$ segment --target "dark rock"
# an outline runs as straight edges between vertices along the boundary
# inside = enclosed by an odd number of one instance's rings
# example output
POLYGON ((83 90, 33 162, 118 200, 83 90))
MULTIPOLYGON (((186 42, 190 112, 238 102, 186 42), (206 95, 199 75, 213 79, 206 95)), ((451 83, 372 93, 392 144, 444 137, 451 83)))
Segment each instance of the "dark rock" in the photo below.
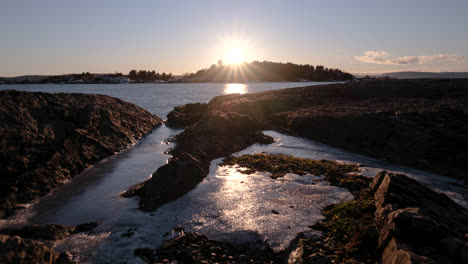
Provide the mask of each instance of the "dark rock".
POLYGON ((56 261, 59 257, 58 253, 44 245, 44 243, 42 242, 30 239, 24 239, 17 236, 0 235, 0 263, 38 263, 51 264, 56 263, 56 261))
POLYGON ((91 222, 77 225, 76 227, 74 226, 59 224, 37 225, 33 225, 27 226, 20 228, 8 228, 0 230, 0 234, 3 234, 11 236, 18 236, 22 238, 32 239, 36 240, 45 241, 52 241, 61 240, 70 236, 74 234, 83 232, 87 232, 95 228, 101 224, 101 222, 91 222))
POLYGON ((151 211, 156 209, 166 203, 174 200, 182 196, 187 192, 195 187, 205 177, 208 172, 208 167, 189 154, 184 152, 177 156, 170 159, 167 165, 160 167, 153 175, 151 179, 146 182, 142 190, 142 198, 140 201, 140 208, 146 211, 151 211))
POLYGON ((204 115, 208 109, 208 104, 195 103, 193 104, 188 104, 180 106, 175 107, 174 110, 169 113, 167 117, 166 126, 176 128, 182 128, 193 124, 201 120, 204 115))
POLYGON ((87 232, 97 227, 103 223, 101 222, 87 222, 89 223, 84 223, 77 225, 73 232, 73 234, 84 232, 87 232))
POLYGON ((194 188, 208 173, 211 160, 228 155, 241 150, 255 143, 259 143, 268 144, 273 142, 272 138, 260 132, 264 125, 255 121, 251 118, 247 116, 234 113, 226 113, 218 111, 210 111, 198 122, 187 128, 180 134, 176 136, 176 146, 172 152, 173 157, 169 160, 168 164, 161 167, 152 175, 152 178, 145 182, 143 187, 132 192, 141 194, 140 208, 146 211, 151 211, 157 209, 162 205, 178 198, 194 188))
POLYGON ((259 122, 263 122, 268 128, 308 138, 370 156, 434 172, 467 181, 468 169, 465 165, 468 161, 468 79, 457 80, 379 80, 286 89, 239 95, 228 95, 215 97, 200 111, 188 111, 182 107, 174 110, 174 114, 167 119, 171 123, 183 122, 187 125, 199 120, 199 113, 215 110, 226 112, 234 112, 246 115, 259 122))
POLYGON ((247 245, 241 245, 218 241, 210 240, 205 236, 190 232, 184 232, 179 236, 165 242, 162 246, 155 250, 147 248, 136 249, 133 255, 141 257, 146 263, 158 263, 156 262, 169 263, 175 261, 178 263, 279 263, 284 252, 276 253, 266 245, 261 249, 247 245))
POLYGON ((71 253, 67 251, 66 251, 62 253, 61 252, 56 262, 58 264, 78 264, 78 262, 74 261, 71 253))
POLYGON ((454 202, 445 195, 432 190, 405 175, 382 172, 376 176, 370 188, 374 191, 376 207, 376 221, 383 221, 378 240, 378 247, 383 252, 382 257, 383 263, 468 263, 468 255, 468 211, 454 202))
POLYGON ((22 238, 32 239, 39 240, 49 240, 54 241, 63 239, 75 233, 75 227, 73 226, 58 224, 52 224, 48 225, 33 225, 24 227, 19 229, 9 228, 0 230, 0 234, 3 234, 11 236, 18 236, 22 238))
POLYGON ((17 204, 30 203, 54 189, 96 162, 121 150, 134 143, 144 135, 156 126, 161 124, 162 120, 139 107, 115 98, 103 95, 73 94, 55 94, 9 91, 0 91, 0 98, 0 171, 0 218, 9 216, 18 208, 17 204))

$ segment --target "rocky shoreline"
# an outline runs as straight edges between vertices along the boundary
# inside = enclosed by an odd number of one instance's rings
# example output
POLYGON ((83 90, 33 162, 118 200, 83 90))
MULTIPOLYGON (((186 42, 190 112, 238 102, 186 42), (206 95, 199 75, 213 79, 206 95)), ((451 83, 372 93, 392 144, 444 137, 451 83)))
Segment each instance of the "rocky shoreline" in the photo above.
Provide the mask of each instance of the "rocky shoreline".
POLYGON ((457 204, 445 195, 436 192, 402 174, 394 174, 384 171, 378 174, 374 179, 363 176, 356 172, 356 165, 337 164, 330 161, 317 161, 281 155, 255 154, 226 158, 223 165, 239 165, 242 173, 248 174, 257 171, 270 172, 274 179, 286 173, 304 174, 309 171, 313 173, 322 173, 329 184, 348 189, 356 199, 344 203, 327 206, 322 212, 326 218, 309 228, 324 232, 321 238, 308 238, 300 233, 285 251, 275 252, 262 242, 256 245, 234 245, 229 243, 210 240, 202 235, 190 232, 186 233, 180 227, 178 236, 167 241, 156 250, 148 248, 137 249, 134 254, 149 263, 216 263, 377 263, 466 263, 468 259, 468 211, 457 204))
MULTIPOLYGON (((211 240, 202 235, 177 229, 179 236, 167 241, 158 249, 147 248, 137 249, 134 254, 147 262, 177 263, 337 263, 468 263, 468 212, 445 195, 436 192, 404 175, 381 172, 373 179, 360 175, 357 165, 338 164, 332 161, 314 161, 290 156, 258 154, 238 157, 230 155, 255 143, 270 144, 275 140, 261 132, 268 129, 308 138, 370 156, 434 172, 467 181, 468 139, 468 80, 375 80, 288 89, 241 95, 237 94, 214 97, 208 104, 189 104, 177 107, 168 115, 167 126, 186 129, 174 137, 175 147, 170 151, 172 158, 155 172, 150 179, 127 191, 123 197, 139 196, 139 208, 145 211, 154 211, 164 204, 177 199, 196 187, 207 175, 212 160, 226 156, 223 165, 241 165, 243 174, 258 171, 270 172, 275 179, 287 173, 324 175, 330 185, 345 188, 356 198, 352 201, 323 208, 324 220, 309 228, 324 232, 321 238, 312 238, 299 234, 285 251, 275 252, 261 241, 256 245, 237 245, 211 240)), ((3 135, 1 148, 2 178, 0 182, 0 218, 10 215, 24 203, 32 202, 68 180, 90 165, 125 148, 162 123, 161 119, 136 106, 108 96, 76 94, 55 94, 2 91, 0 95, 0 131, 3 135)), ((71 257, 66 253, 57 253, 50 247, 54 241, 97 226, 92 223, 75 227, 61 225, 31 226, 20 229, 0 229, 0 262, 71 263, 71 257)))
POLYGON ((228 113, 217 111, 213 111, 205 114, 203 120, 187 128, 181 133, 174 137, 176 145, 174 149, 170 151, 172 155, 167 164, 159 168, 152 176, 149 180, 133 189, 129 190, 124 196, 128 197, 136 194, 140 196, 140 209, 147 211, 154 211, 162 205, 180 197, 197 186, 209 172, 209 164, 214 159, 227 156, 233 153, 241 150, 255 143, 269 144, 273 142, 272 138, 260 132, 264 127, 264 125, 245 115, 233 113, 228 113))
MULTIPOLYGON (((0 132, 2 136, 0 148, 1 161, 0 198, 0 218, 8 217, 21 207, 21 204, 33 202, 72 178, 87 167, 130 146, 154 128, 162 124, 162 119, 135 105, 104 95, 31 93, 32 92, 0 91, 0 132)), ((28 226, 17 229, 9 228, 0 230, 0 263, 73 263, 71 256, 66 252, 59 253, 52 249, 53 243, 75 234, 89 231, 101 223, 87 223, 76 226, 50 224, 41 226, 37 225, 28 226)))
MULTIPOLYGON (((380 159, 402 164, 466 181, 468 152, 468 80, 372 80, 358 82, 310 87, 295 88, 241 95, 235 94, 215 97, 207 104, 189 104, 177 107, 168 115, 167 126, 187 129, 175 138, 176 147, 172 152, 174 158, 154 174, 152 178, 132 192, 140 196, 140 207, 147 211, 155 210, 164 203, 176 199, 195 187, 207 174, 206 167, 212 159, 229 155, 253 143, 268 143, 272 140, 262 136, 261 130, 271 129, 294 135, 308 138, 380 159), (170 188, 163 189, 162 184, 170 188), (172 195, 174 189, 178 194, 172 195)), ((372 181, 363 177, 342 179, 337 181, 329 178, 330 184, 347 188, 356 198, 352 203, 332 206, 323 211, 328 219, 314 227, 327 233, 323 241, 300 240, 300 248, 292 250, 306 263, 328 263, 337 261, 373 263, 379 261, 386 263, 446 263, 467 261, 467 211, 445 195, 437 193, 405 176, 382 172, 372 181), (334 222, 337 217, 344 222, 334 222), (450 213, 443 213, 446 207, 450 213)), ((179 253, 172 257, 181 261, 179 253)), ((178 248, 175 252, 184 252, 184 248, 178 248)), ((203 260, 211 262, 205 257, 193 261, 203 260)))
POLYGON ((0 132, 1 136, 0 153, 0 175, 0 219, 9 216, 24 204, 34 202, 40 197, 47 194, 55 188, 69 180, 83 170, 100 160, 116 153, 133 144, 155 127, 162 124, 162 119, 137 106, 118 99, 103 95, 73 94, 54 94, 34 92, 22 92, 9 90, 0 92, 0 132))
POLYGON ((258 122, 263 124, 265 129, 273 129, 284 133, 307 138, 379 159, 401 164, 458 179, 468 181, 468 169, 465 165, 468 160, 468 79, 422 80, 374 80, 269 91, 242 95, 234 94, 215 97, 207 104, 189 104, 177 107, 168 115, 167 125, 180 128, 192 125, 203 119, 205 114, 214 111, 219 111, 246 115, 258 122))

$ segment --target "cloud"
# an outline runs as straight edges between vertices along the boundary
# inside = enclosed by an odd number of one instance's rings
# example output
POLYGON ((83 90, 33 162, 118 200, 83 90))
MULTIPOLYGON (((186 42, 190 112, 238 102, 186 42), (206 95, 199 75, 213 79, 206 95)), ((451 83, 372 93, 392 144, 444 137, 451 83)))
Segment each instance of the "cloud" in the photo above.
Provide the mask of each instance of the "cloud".
POLYGON ((435 61, 443 61, 452 62, 461 61, 465 59, 454 55, 441 54, 428 56, 408 56, 392 58, 390 56, 387 52, 380 50, 382 51, 366 51, 363 56, 354 56, 357 60, 368 63, 381 64, 399 65, 418 64, 423 64, 435 61))

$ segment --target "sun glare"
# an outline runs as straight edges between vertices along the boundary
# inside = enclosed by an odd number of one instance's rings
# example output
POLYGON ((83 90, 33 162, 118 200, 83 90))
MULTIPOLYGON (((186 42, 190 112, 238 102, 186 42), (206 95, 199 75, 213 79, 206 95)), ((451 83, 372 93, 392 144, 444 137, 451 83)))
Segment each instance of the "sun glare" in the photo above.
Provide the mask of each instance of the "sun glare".
POLYGON ((225 94, 231 94, 235 93, 244 94, 248 92, 247 87, 245 84, 235 83, 227 83, 229 84, 225 84, 224 93, 225 94))
POLYGON ((225 34, 219 38, 219 44, 215 52, 217 58, 222 60, 225 64, 232 65, 237 65, 242 64, 256 56, 254 48, 249 38, 243 35, 238 33, 232 34, 225 34))
POLYGON ((235 47, 237 48, 232 48, 232 49, 228 51, 226 64, 227 63, 230 64, 240 64, 244 62, 244 54, 241 48, 239 48, 235 47))

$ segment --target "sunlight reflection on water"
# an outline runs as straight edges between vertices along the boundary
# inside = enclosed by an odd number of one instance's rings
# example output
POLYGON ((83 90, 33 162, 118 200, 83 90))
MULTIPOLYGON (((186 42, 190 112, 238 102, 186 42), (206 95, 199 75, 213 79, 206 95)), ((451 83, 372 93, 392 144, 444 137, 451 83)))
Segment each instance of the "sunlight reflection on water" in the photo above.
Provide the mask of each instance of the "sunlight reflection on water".
POLYGON ((244 94, 248 92, 248 90, 247 85, 239 83, 227 83, 229 84, 225 84, 225 87, 223 93, 226 94, 231 94, 235 93, 244 94))

